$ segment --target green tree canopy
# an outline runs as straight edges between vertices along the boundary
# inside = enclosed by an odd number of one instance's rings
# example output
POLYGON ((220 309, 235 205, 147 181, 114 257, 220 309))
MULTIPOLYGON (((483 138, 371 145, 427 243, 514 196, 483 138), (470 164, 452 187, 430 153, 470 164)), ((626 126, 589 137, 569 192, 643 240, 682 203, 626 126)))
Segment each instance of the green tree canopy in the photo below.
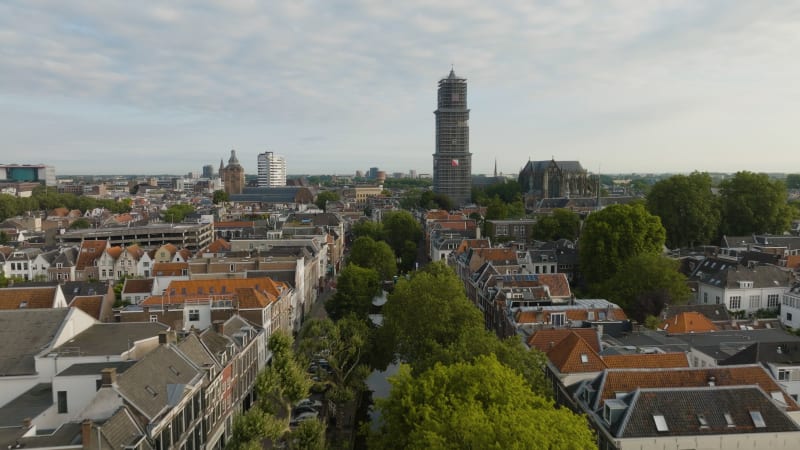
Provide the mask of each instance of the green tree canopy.
POLYGON ((91 224, 87 219, 83 218, 79 218, 74 221, 70 224, 69 229, 86 229, 91 227, 91 224))
POLYGON ((576 240, 580 229, 580 216, 572 211, 564 209, 555 209, 551 214, 539 217, 533 228, 533 233, 532 237, 537 240, 546 241, 552 241, 561 239, 576 240))
POLYGON ((385 214, 382 221, 384 233, 384 239, 396 254, 402 254, 406 240, 414 243, 418 243, 422 237, 422 229, 420 224, 409 211, 392 211, 385 214))
POLYGON ((800 189, 800 174, 791 174, 787 175, 785 184, 788 189, 800 189))
POLYGON ((728 235, 739 235, 755 233, 764 233, 781 234, 789 229, 794 211, 788 206, 786 186, 781 180, 771 180, 768 175, 744 171, 736 173, 732 178, 724 180, 720 183, 721 195, 722 233, 728 235))
POLYGON ((172 223, 178 223, 182 222, 187 215, 194 213, 195 209, 192 205, 186 204, 176 204, 169 207, 164 213, 164 221, 172 223))
POLYGON ((381 240, 383 236, 383 225, 379 222, 374 222, 370 220, 361 220, 352 226, 352 232, 355 238, 364 236, 369 237, 376 241, 381 240))
POLYGON ((328 201, 337 201, 341 198, 338 193, 334 191, 321 191, 314 202, 316 206, 326 212, 326 205, 328 201))
POLYGON ((391 378, 392 387, 389 398, 376 401, 381 415, 381 426, 378 433, 370 434, 369 443, 371 448, 392 449, 465 449, 552 449, 556 448, 587 449, 596 448, 593 435, 585 419, 564 408, 556 408, 551 401, 532 392, 523 379, 491 356, 481 356, 471 363, 462 362, 451 365, 438 365, 416 377, 407 366, 401 366, 399 374, 391 378))
POLYGON ((688 302, 691 292, 686 283, 686 277, 678 271, 679 262, 657 254, 643 253, 632 257, 625 261, 616 273, 600 285, 597 293, 599 297, 606 298, 616 303, 621 307, 633 318, 642 323, 648 315, 658 316, 666 304, 684 304, 688 302))
POLYGON ((390 280, 397 272, 397 265, 394 253, 387 243, 382 241, 375 241, 371 237, 363 236, 356 239, 352 245, 349 259, 350 263, 366 268, 371 268, 377 271, 381 280, 390 280))
POLYGON ((325 302, 325 308, 328 314, 332 319, 337 320, 351 313, 367 321, 373 298, 381 293, 381 281, 376 270, 359 266, 354 264, 349 264, 341 271, 337 281, 337 288, 332 298, 325 302))
POLYGON ((659 254, 663 250, 665 239, 665 231, 658 217, 649 213, 641 202, 625 205, 613 205, 589 215, 585 222, 579 243, 580 272, 588 284, 600 283, 614 275, 625 262, 633 256, 644 253, 659 254))
POLYGON ((680 248, 691 247, 697 244, 708 244, 717 235, 720 222, 719 201, 712 192, 712 178, 706 173, 695 172, 688 176, 682 175, 676 175, 658 182, 654 185, 647 196, 646 205, 649 212, 659 217, 666 232, 666 245, 671 248, 680 248))
POLYGON ((214 204, 218 204, 229 201, 229 194, 223 190, 217 190, 213 192, 212 196, 212 200, 214 204))

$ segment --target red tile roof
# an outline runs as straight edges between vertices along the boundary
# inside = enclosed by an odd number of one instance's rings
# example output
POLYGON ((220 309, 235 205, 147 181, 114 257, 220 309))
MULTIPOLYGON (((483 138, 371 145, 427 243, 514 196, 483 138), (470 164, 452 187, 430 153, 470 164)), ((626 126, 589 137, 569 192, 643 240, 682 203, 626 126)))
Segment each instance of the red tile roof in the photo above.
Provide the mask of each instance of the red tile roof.
POLYGON ((100 320, 100 315, 104 298, 102 295, 95 295, 91 296, 75 296, 69 306, 80 309, 95 319, 100 320))
POLYGON ((607 367, 600 356, 592 347, 592 346, 576 333, 570 333, 556 345, 546 353, 547 356, 551 363, 562 373, 599 372, 607 367))
POLYGON ((570 297, 572 293, 570 287, 566 274, 562 273, 557 273, 553 274, 539 274, 537 276, 541 284, 547 285, 550 292, 551 297, 570 297))
POLYGON ((184 275, 184 270, 188 270, 188 262, 181 262, 177 263, 156 263, 153 265, 152 274, 154 276, 179 276, 184 275))
POLYGON ((534 333, 528 340, 528 346, 535 348, 546 353, 570 334, 575 333, 587 342, 595 352, 600 352, 600 342, 597 330, 593 328, 562 328, 558 329, 550 329, 540 330, 534 333))
POLYGON ((240 308, 263 307, 274 301, 280 296, 282 291, 289 288, 288 284, 274 280, 268 277, 258 278, 183 280, 175 280, 171 282, 165 291, 165 295, 154 295, 145 300, 141 305, 181 304, 188 301, 207 298, 238 300, 240 304, 240 308))
POLYGON ((604 361, 609 368, 636 368, 641 369, 652 368, 689 368, 689 362, 686 354, 681 352, 671 352, 669 353, 633 354, 615 355, 606 355, 602 357, 604 361))
MULTIPOLYGON (((783 391, 777 383, 761 365, 747 365, 745 366, 711 367, 701 368, 651 369, 608 369, 604 374, 598 397, 598 407, 601 400, 615 398, 618 393, 628 393, 640 388, 664 388, 697 387, 708 386, 711 381, 718 386, 728 386, 757 385, 768 394, 777 391, 783 391)), ((799 409, 797 403, 783 392, 784 402, 788 410, 795 411, 799 409)))
POLYGON ((682 312, 668 319, 661 324, 659 328, 664 330, 670 334, 700 333, 705 332, 718 331, 718 327, 711 322, 706 316, 698 312, 689 311, 687 312, 682 312))
POLYGON ((85 270, 85 268, 93 266, 95 261, 101 257, 107 245, 107 241, 101 240, 84 240, 81 244, 78 257, 76 264, 76 270, 85 270))
POLYGON ((52 308, 55 298, 57 287, 39 287, 33 288, 15 287, 0 289, 0 310, 7 310, 25 308, 31 309, 52 308))

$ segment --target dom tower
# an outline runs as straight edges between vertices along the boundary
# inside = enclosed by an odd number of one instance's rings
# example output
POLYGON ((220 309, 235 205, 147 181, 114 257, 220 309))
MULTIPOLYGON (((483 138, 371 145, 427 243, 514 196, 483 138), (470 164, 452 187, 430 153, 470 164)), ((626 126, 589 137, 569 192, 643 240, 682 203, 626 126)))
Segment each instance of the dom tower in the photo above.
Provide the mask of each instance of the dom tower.
POLYGON ((471 196, 471 154, 469 150, 469 110, 467 106, 467 86, 466 79, 457 77, 452 69, 448 77, 439 81, 438 88, 438 108, 434 113, 436 117, 436 149, 434 154, 433 179, 433 188, 435 193, 445 194, 458 206, 469 203, 471 196))

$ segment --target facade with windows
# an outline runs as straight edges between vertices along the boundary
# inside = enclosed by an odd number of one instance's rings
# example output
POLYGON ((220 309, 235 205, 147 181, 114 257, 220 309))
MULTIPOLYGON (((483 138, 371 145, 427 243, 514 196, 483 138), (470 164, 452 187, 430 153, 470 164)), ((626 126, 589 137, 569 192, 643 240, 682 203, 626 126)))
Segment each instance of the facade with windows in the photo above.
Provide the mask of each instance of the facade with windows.
POLYGON ((757 265, 750 267, 744 266, 735 261, 722 258, 708 258, 695 269, 689 280, 697 282, 696 303, 706 305, 724 305, 729 311, 751 314, 764 309, 775 310, 779 308, 784 294, 788 291, 793 278, 791 272, 773 265, 757 265))
POLYGON ((258 169, 258 187, 277 187, 286 185, 286 161, 284 157, 269 151, 258 155, 257 165, 258 169))

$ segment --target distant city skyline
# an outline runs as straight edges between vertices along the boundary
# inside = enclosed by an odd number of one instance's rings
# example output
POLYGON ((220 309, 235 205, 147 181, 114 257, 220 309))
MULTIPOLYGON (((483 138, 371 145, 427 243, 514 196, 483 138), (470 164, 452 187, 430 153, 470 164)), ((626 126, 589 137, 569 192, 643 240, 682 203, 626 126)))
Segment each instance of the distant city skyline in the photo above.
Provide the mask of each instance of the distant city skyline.
POLYGON ((257 155, 269 150, 285 156, 289 174, 348 174, 376 166, 387 172, 433 173, 435 85, 452 67, 468 79, 470 90, 470 148, 473 174, 492 174, 496 159, 499 172, 515 174, 530 160, 576 160, 593 173, 735 172, 741 170, 787 173, 800 166, 800 135, 795 130, 800 111, 800 61, 800 3, 731 1, 595 2, 510 0, 497 5, 476 0, 384 2, 319 2, 198 1, 183 5, 74 1, 66 2, 9 0, 0 4, 0 162, 54 165, 57 175, 200 172, 235 150, 248 175, 257 173, 257 155))

